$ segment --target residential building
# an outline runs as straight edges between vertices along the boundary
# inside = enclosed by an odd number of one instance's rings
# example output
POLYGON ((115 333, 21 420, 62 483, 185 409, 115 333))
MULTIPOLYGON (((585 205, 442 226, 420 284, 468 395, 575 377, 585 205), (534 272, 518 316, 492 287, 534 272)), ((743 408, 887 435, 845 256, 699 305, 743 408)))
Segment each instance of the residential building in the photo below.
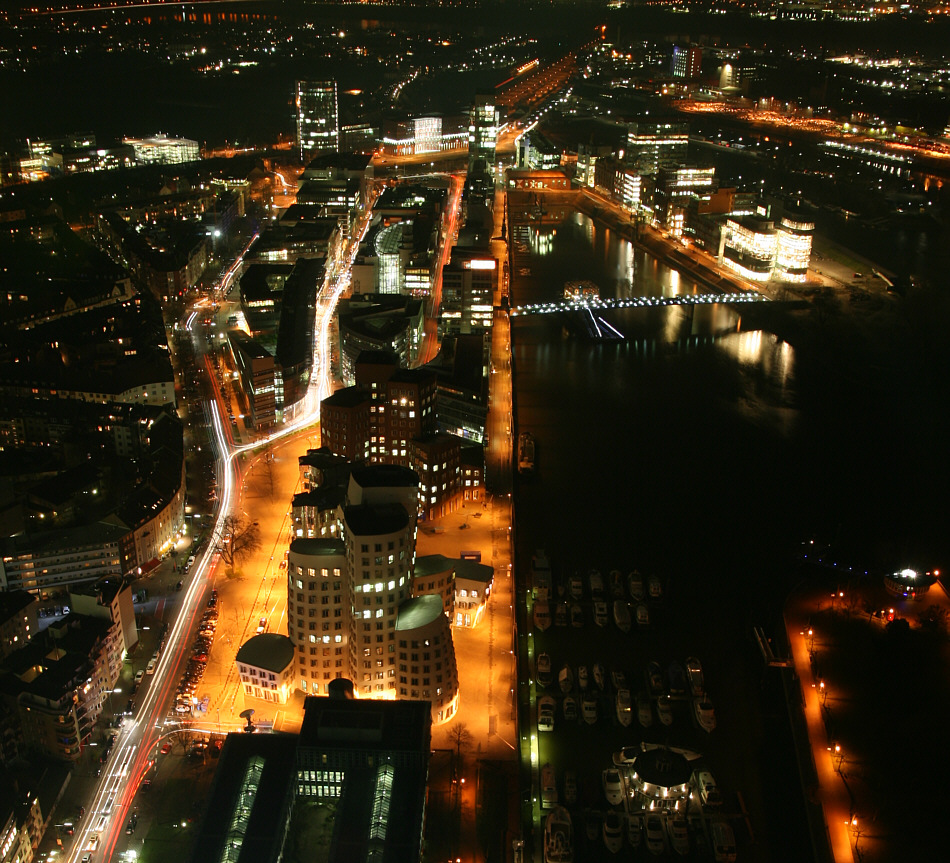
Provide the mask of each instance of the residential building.
POLYGON ((0 590, 0 659, 25 646, 38 631, 37 622, 37 602, 35 596, 23 590, 0 590))
POLYGON ((440 554, 417 556, 413 572, 412 588, 413 596, 436 595, 440 597, 443 605, 443 612, 448 620, 454 620, 455 599, 456 595, 455 583, 457 559, 448 558, 440 554))
POLYGON ((455 563, 455 582, 454 623, 455 627, 475 627, 487 607, 493 583, 494 571, 492 567, 471 559, 462 558, 455 563))
POLYGON ((264 428, 274 424, 276 420, 277 390, 277 373, 274 356, 249 335, 240 330, 233 330, 228 333, 228 340, 232 355, 234 366, 238 371, 241 388, 247 407, 245 416, 251 426, 256 429, 264 428))
POLYGON ((292 638, 276 633, 261 633, 253 636, 240 647, 235 657, 239 678, 246 696, 285 705, 294 690, 295 669, 294 665, 295 647, 292 638))

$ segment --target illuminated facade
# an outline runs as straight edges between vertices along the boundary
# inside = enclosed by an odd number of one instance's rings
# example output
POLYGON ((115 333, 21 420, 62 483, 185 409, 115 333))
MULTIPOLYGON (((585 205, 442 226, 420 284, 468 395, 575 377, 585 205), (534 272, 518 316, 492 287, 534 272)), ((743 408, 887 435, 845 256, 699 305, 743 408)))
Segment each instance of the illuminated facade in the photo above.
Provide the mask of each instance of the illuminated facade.
POLYGON ((431 717, 434 724, 448 721, 456 712, 458 705, 458 676, 453 642, 448 619, 444 615, 442 598, 434 594, 427 594, 407 600, 400 607, 396 625, 398 668, 398 697, 431 702, 431 717))
POLYGON ((782 280, 792 282, 806 282, 811 253, 815 226, 813 221, 805 220, 800 217, 791 218, 783 217, 777 230, 777 243, 775 267, 775 275, 782 280))
POLYGON ((784 216, 776 229, 773 221, 767 218, 767 208, 758 206, 755 215, 732 217, 726 220, 721 236, 719 261, 752 281, 766 281, 773 278, 789 282, 806 282, 812 247, 814 223, 797 215, 784 216))
POLYGON ((442 297, 441 316, 444 331, 450 333, 467 333, 491 328, 492 324, 494 294, 498 284, 498 261, 491 256, 465 257, 453 254, 451 260, 442 270, 442 297))
POLYGON ((698 46, 674 46, 671 65, 671 73, 674 78, 693 80, 700 76, 702 60, 702 48, 698 46))
POLYGON ((490 167, 494 167, 499 120, 498 112, 493 94, 477 94, 475 103, 471 110, 468 140, 469 140, 469 156, 470 172, 477 161, 482 160, 490 167))
POLYGON ((330 81, 297 81, 296 86, 296 111, 297 143, 301 158, 305 159, 310 155, 325 151, 338 151, 340 147, 340 138, 337 83, 334 79, 330 81))
POLYGON ((197 161, 200 156, 198 142, 182 138, 172 138, 162 135, 145 138, 123 138, 122 143, 132 147, 136 160, 141 163, 148 164, 173 164, 197 161))
POLYGON ((772 221, 755 216, 727 219, 725 226, 723 252, 721 262, 750 280, 767 281, 771 276, 777 249, 777 235, 772 221))
POLYGON ((656 173, 661 166, 675 166, 685 162, 687 158, 689 129, 687 123, 675 122, 667 122, 651 123, 640 122, 630 124, 628 128, 626 161, 641 175, 656 173))
POLYGON ((247 696, 281 704, 285 703, 293 692, 294 670, 294 644, 288 637, 275 633, 262 633, 252 637, 239 648, 236 657, 239 679, 247 696))

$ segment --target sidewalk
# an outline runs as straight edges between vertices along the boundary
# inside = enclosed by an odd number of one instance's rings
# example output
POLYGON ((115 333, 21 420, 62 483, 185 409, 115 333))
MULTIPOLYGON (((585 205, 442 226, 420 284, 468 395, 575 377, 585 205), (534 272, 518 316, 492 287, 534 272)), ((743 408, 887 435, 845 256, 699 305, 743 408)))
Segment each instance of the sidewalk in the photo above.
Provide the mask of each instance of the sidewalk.
POLYGON ((785 614, 786 631, 797 680, 801 687, 802 700, 818 785, 813 798, 822 808, 833 859, 838 863, 853 863, 851 824, 853 806, 846 784, 836 769, 833 742, 829 740, 822 713, 820 690, 811 664, 808 632, 811 615, 820 606, 817 591, 814 597, 796 593, 789 598, 785 614))

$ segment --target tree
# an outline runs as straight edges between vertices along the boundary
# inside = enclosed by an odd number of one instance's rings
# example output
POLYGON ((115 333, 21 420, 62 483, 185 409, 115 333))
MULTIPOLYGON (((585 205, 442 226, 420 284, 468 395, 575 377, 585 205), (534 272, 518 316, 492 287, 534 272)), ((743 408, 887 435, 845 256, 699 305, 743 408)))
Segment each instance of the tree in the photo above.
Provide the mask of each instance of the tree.
POLYGON ((472 736, 464 722, 455 722, 448 730, 449 739, 454 745, 456 750, 455 767, 456 772, 459 772, 461 761, 461 751, 463 747, 466 748, 470 745, 472 736))
POLYGON ((246 559, 261 548, 262 543, 258 524, 242 516, 228 515, 223 519, 219 550, 221 558, 229 572, 233 573, 235 566, 246 559))

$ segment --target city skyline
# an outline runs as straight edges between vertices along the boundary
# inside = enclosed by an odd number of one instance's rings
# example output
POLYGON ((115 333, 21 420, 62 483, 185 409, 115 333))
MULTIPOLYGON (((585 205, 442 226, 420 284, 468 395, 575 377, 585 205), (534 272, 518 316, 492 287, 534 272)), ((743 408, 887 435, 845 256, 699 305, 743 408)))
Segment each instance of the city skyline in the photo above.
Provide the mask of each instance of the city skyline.
POLYGON ((928 767, 893 754, 893 739, 935 732, 950 701, 944 493, 950 474, 940 418, 949 395, 941 346, 950 246, 950 62, 943 5, 594 3, 206 4, 6 9, 0 25, 0 427, 0 773, 0 843, 5 860, 86 863, 226 855, 235 860, 385 855, 398 860, 545 861, 644 859, 883 861, 934 854, 940 838, 930 827, 942 798, 943 752, 928 767))

